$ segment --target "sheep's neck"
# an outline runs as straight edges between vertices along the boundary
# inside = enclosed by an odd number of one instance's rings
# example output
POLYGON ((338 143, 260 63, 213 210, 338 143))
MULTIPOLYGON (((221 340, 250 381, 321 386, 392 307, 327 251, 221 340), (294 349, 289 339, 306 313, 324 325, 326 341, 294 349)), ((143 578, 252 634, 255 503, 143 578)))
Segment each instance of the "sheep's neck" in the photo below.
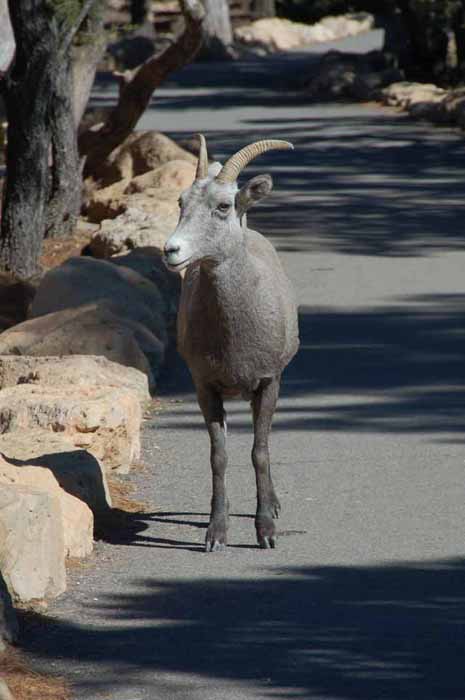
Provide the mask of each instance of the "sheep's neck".
POLYGON ((225 342, 235 342, 243 332, 248 324, 246 319, 253 311, 254 292, 258 281, 256 271, 245 249, 241 249, 235 256, 215 265, 201 265, 201 294, 204 301, 205 309, 209 324, 208 332, 214 334, 219 333, 225 342))

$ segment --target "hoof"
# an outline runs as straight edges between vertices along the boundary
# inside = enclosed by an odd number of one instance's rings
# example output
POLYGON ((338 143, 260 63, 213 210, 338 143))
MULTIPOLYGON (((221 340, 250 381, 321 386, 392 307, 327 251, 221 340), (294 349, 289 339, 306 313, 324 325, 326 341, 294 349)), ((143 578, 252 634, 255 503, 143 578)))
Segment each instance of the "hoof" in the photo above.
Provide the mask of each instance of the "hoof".
POLYGON ((211 541, 207 540, 205 546, 205 551, 208 552, 213 552, 226 551, 227 546, 225 542, 221 542, 217 540, 211 541))
POLYGON ((274 523, 271 518, 256 520, 255 527, 256 525, 256 530, 257 540, 260 548, 265 549, 275 548, 277 542, 274 523))
POLYGON ((205 545, 205 551, 210 552, 225 551, 227 546, 227 531, 225 523, 212 522, 209 526, 207 531, 205 545))
POLYGON ((275 548, 276 546, 276 537, 274 536, 269 537, 267 536, 262 537, 264 538, 258 539, 258 541, 260 548, 265 549, 275 548))

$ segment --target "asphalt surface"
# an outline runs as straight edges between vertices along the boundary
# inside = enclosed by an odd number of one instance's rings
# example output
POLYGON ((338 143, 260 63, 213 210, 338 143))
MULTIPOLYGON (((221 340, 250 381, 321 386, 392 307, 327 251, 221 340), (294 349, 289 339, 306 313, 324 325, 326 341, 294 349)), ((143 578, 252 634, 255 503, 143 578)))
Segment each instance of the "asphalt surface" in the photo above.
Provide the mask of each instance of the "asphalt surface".
MULTIPOLYGON (((300 308, 301 351, 286 373, 271 442, 274 480, 283 506, 277 550, 260 551, 254 542, 254 479, 250 459, 252 435, 247 403, 229 402, 229 489, 232 506, 230 545, 226 554, 203 553, 210 492, 208 440, 187 373, 172 351, 161 385, 162 411, 146 420, 143 438, 146 470, 132 477, 152 512, 134 521, 126 536, 99 543, 92 563, 71 573, 69 593, 51 607, 48 625, 33 624, 27 646, 43 669, 65 673, 74 684, 78 700, 250 700, 270 698, 312 698, 338 700, 462 700, 465 696, 465 573, 464 444, 465 192, 463 135, 411 121, 405 115, 373 105, 311 103, 295 88, 313 59, 310 54, 268 62, 196 65, 181 72, 162 89, 141 124, 186 137, 202 129, 215 156, 223 158, 249 141, 268 136, 292 140, 296 151, 264 155, 248 168, 248 174, 273 173, 276 193, 251 214, 248 221, 274 241, 297 292, 300 308)), ((348 42, 361 51, 380 38, 373 34, 348 42)), ((111 99, 103 90, 95 99, 111 99)))

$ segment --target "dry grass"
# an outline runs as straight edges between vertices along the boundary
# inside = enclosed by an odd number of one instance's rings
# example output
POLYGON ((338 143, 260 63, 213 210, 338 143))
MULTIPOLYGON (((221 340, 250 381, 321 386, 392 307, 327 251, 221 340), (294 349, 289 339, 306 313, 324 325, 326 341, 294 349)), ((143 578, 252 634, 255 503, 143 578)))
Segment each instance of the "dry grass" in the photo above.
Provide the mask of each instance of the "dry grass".
POLYGON ((108 542, 117 543, 130 542, 134 536, 134 533, 141 529, 140 522, 140 517, 149 510, 144 503, 133 498, 134 486, 127 482, 119 479, 111 474, 108 478, 108 483, 113 505, 112 509, 105 515, 99 517, 95 525, 95 535, 96 539, 102 539, 108 542))
POLYGON ((40 263, 43 267, 46 270, 59 265, 69 258, 75 256, 80 256, 83 250, 88 244, 92 236, 92 231, 98 229, 98 225, 92 229, 88 228, 84 230, 77 228, 75 232, 69 237, 50 238, 43 241, 42 254, 40 258, 40 263))
POLYGON ((28 666, 27 662, 18 650, 10 648, 0 658, 0 678, 6 682, 11 692, 16 700, 69 700, 71 696, 69 687, 63 679, 32 671, 28 666))
POLYGON ((108 483, 114 509, 128 513, 140 513, 147 512, 147 507, 144 503, 133 498, 132 495, 136 489, 132 484, 121 480, 111 474, 108 478, 108 483))

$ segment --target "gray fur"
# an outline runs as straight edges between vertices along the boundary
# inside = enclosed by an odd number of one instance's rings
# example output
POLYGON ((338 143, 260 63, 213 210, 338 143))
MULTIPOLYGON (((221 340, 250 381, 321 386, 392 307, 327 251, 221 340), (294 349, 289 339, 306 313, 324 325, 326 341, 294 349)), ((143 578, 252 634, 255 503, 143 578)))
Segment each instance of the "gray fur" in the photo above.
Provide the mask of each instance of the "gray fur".
POLYGON ((251 401, 254 425, 254 443, 252 455, 257 485, 257 510, 255 522, 258 542, 264 548, 275 546, 276 538, 273 518, 278 516, 280 507, 271 479, 268 446, 268 437, 279 391, 281 373, 297 351, 299 343, 296 305, 294 296, 275 249, 265 237, 247 227, 244 214, 249 207, 271 191, 272 183, 270 176, 256 176, 239 190, 236 183, 220 183, 214 179, 219 169, 210 165, 209 177, 196 182, 181 197, 181 217, 177 229, 165 245, 165 260, 169 268, 179 270, 187 268, 183 284, 178 317, 178 348, 189 367, 196 387, 198 399, 211 438, 211 460, 213 483, 212 509, 206 540, 207 552, 225 548, 228 519, 228 505, 224 481, 227 459, 225 446, 226 426, 223 398, 239 396, 251 401))

